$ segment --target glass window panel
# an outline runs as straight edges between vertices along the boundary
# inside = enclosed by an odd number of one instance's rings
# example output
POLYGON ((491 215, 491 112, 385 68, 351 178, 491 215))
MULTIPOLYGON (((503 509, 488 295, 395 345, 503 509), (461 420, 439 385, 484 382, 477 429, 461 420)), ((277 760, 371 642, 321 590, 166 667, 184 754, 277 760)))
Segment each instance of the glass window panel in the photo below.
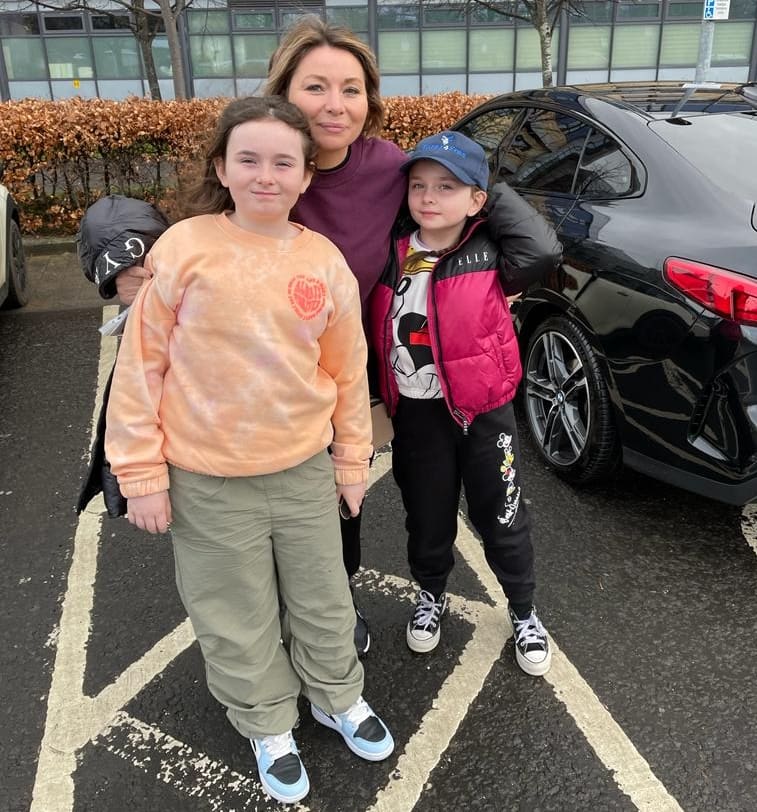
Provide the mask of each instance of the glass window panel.
POLYGON ((569 35, 567 69, 600 69, 608 67, 609 62, 610 26, 593 26, 589 27, 572 28, 569 35))
POLYGON ((255 34, 251 35, 234 35, 233 40, 237 77, 260 78, 267 76, 269 59, 277 46, 277 37, 273 34, 255 34))
POLYGON ((703 9, 703 2, 670 2, 668 6, 667 18, 679 18, 702 17, 703 9))
POLYGON ((53 100, 73 98, 74 97, 88 98, 93 99, 98 97, 96 83, 92 80, 77 80, 69 81, 55 81, 51 82, 53 100))
POLYGON ((227 97, 233 97, 235 94, 235 84, 233 78, 198 79, 196 77, 193 83, 196 98, 210 98, 222 96, 227 97))
POLYGON ((517 121, 524 112, 524 108, 509 108, 503 107, 480 114, 460 128, 462 132, 481 145, 486 155, 492 176, 496 174, 499 151, 503 141, 507 142, 517 121))
POLYGON ((497 5, 497 9, 487 7, 476 4, 470 8, 470 19, 472 24, 477 24, 481 25, 485 24, 508 25, 515 24, 512 17, 499 12, 499 8, 504 11, 511 6, 514 12, 517 3, 502 3, 497 5))
POLYGON ((59 16, 43 16, 45 31, 54 32, 82 31, 84 29, 82 16, 59 16))
POLYGON ((231 40, 230 36, 207 36, 190 36, 190 52, 193 76, 200 77, 233 76, 233 70, 231 40))
POLYGON ((719 21, 715 27, 711 60, 713 65, 730 65, 749 64, 754 30, 754 24, 750 22, 731 22, 719 21))
POLYGON ((422 69, 426 69, 465 70, 466 62, 466 34, 465 30, 453 31, 440 31, 423 31, 422 36, 422 69))
POLYGON ((696 65, 698 60, 699 40, 701 25, 697 23, 664 25, 663 29, 660 64, 667 66, 687 66, 696 65))
POLYGON ((425 7, 423 13, 423 18, 424 24, 431 25, 442 24, 464 25, 465 21, 466 9, 464 5, 456 8, 433 8, 425 7))
POLYGON ((505 155, 498 162, 493 181, 506 180, 510 186, 567 194, 571 192, 574 178, 585 140, 591 129, 589 125, 571 116, 549 110, 533 110, 510 144, 505 155))
MULTIPOLYGON (((172 68, 170 54, 166 37, 156 37, 152 44, 152 52, 157 74, 159 79, 166 79, 172 77, 172 68)), ((171 96, 166 96, 161 87, 161 94, 163 99, 173 98, 171 96)))
POLYGON ((104 98, 118 100, 124 100, 131 96, 135 96, 140 97, 144 96, 145 89, 141 79, 123 80, 103 80, 98 77, 98 93, 100 98, 104 98))
POLYGON ((400 6, 386 5, 378 5, 376 11, 378 28, 381 30, 387 29, 408 28, 417 28, 419 23, 419 8, 415 5, 400 6))
POLYGON ((93 63, 88 38, 80 37, 65 38, 50 38, 46 39, 47 54, 51 78, 58 79, 81 78, 93 78, 93 63))
POLYGON ((419 71, 419 38, 417 32, 380 32, 378 38, 378 51, 380 68, 382 73, 390 74, 403 73, 411 73, 419 71))
MULTIPOLYGON (((516 71, 541 71, 541 53, 539 35, 535 28, 519 26, 517 30, 516 49, 516 71)), ((556 70, 559 39, 559 32, 556 28, 553 34, 551 51, 552 55, 553 70, 556 70)))
POLYGON ((583 2, 579 7, 583 13, 581 16, 574 16, 571 20, 571 24, 582 23, 606 23, 612 21, 613 3, 609 0, 597 2, 583 2))
POLYGON ((188 12, 188 25, 190 34, 220 34, 229 32, 229 19, 226 11, 209 11, 192 11, 188 12))
POLYGON ((123 14, 113 15, 102 14, 98 15, 92 14, 91 21, 93 31, 110 30, 128 30, 130 27, 130 21, 127 15, 123 14))
POLYGON ((613 39, 612 60, 612 68, 656 67, 660 32, 660 25, 654 24, 652 25, 620 25, 616 26, 613 39))
POLYGON ((36 14, 0 14, 0 35, 4 36, 28 34, 40 34, 39 19, 36 14))
POLYGON ((731 0, 729 12, 729 19, 749 19, 754 20, 757 16, 757 0, 731 0))
POLYGON ((321 8, 311 6, 304 9, 300 7, 293 7, 291 2, 288 2, 286 8, 279 7, 279 24, 281 29, 284 30, 290 27, 302 17, 303 13, 316 13, 320 16, 321 8))
POLYGON ((480 29, 469 31, 469 62, 471 71, 513 71, 515 34, 513 29, 503 29, 495 30, 480 29))
POLYGON ((233 16, 233 24, 235 29, 273 29, 275 26, 275 19, 273 10, 256 12, 236 12, 233 16))
POLYGON ((10 99, 14 100, 18 100, 31 97, 50 100, 51 96, 51 91, 47 81, 41 81, 15 82, 11 81, 9 84, 9 91, 10 99))
POLYGON ((659 18, 661 7, 661 3, 648 3, 620 2, 617 7, 617 20, 620 21, 638 19, 659 18))
POLYGON ((6 69, 9 80, 32 80, 47 79, 48 75, 46 62, 41 40, 18 38, 4 38, 2 42, 2 50, 6 69))
POLYGON ((609 137, 593 129, 586 143, 577 175, 575 193, 583 198, 596 199, 605 199, 624 195, 636 190, 637 183, 632 165, 622 152, 618 144, 609 137))
POLYGON ((327 19, 331 22, 347 26, 354 31, 368 30, 368 10, 367 6, 361 6, 359 7, 326 7, 327 19))
POLYGON ((128 78, 137 78, 142 75, 140 58, 137 41, 132 37, 120 36, 92 38, 92 46, 94 53, 95 65, 98 78, 109 78, 113 79, 128 78))

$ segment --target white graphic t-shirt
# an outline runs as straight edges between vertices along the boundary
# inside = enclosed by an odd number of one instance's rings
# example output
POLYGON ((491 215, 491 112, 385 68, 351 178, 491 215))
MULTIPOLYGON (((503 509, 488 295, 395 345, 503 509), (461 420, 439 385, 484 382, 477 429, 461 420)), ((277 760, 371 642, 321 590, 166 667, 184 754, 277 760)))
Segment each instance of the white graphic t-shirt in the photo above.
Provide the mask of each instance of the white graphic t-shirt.
MULTIPOLYGON (((407 397, 418 399, 442 398, 438 374, 433 358, 428 328, 427 299, 431 276, 437 257, 429 255, 413 266, 410 273, 404 271, 395 290, 391 315, 393 338, 390 360, 401 394, 407 397)), ((426 252, 431 250, 421 242, 417 231, 411 236, 408 253, 408 257, 417 252, 426 252)))

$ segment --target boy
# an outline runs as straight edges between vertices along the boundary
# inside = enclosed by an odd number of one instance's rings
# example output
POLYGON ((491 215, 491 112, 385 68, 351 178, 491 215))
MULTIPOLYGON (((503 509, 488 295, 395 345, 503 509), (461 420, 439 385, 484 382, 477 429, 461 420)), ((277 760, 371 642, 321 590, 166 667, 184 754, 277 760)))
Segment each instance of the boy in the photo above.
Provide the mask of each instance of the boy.
POLYGON ((508 598, 518 666, 533 677, 547 673, 552 659, 548 637, 533 604, 534 587, 533 552, 520 475, 518 440, 512 401, 521 377, 521 366, 507 296, 518 293, 559 264, 562 249, 552 229, 533 208, 503 183, 493 188, 490 217, 481 216, 490 174, 483 148, 459 132, 446 131, 422 140, 402 168, 409 176, 408 207, 414 221, 412 230, 399 229, 392 256, 371 301, 372 338, 378 357, 382 397, 394 422, 393 472, 405 505, 409 567, 420 588, 406 632, 407 645, 415 652, 428 653, 439 643, 442 617, 447 607, 446 584, 454 563, 453 549, 461 484, 465 486, 470 518, 483 541, 486 558, 508 598))

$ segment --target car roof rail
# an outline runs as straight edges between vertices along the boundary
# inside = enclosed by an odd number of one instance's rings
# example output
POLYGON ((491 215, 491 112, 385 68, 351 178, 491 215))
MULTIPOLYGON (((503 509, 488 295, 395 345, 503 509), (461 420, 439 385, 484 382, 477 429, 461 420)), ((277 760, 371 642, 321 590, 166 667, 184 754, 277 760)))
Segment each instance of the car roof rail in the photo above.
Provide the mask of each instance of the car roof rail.
POLYGON ((721 102, 734 105, 752 104, 757 97, 757 83, 751 82, 740 85, 733 82, 718 83, 710 82, 689 83, 678 80, 660 80, 652 82, 646 81, 586 84, 573 86, 575 90, 586 92, 605 98, 610 101, 647 114, 664 113, 671 118, 677 117, 693 98, 697 103, 697 110, 705 110, 721 102), (741 88, 746 88, 746 92, 741 92, 741 88))

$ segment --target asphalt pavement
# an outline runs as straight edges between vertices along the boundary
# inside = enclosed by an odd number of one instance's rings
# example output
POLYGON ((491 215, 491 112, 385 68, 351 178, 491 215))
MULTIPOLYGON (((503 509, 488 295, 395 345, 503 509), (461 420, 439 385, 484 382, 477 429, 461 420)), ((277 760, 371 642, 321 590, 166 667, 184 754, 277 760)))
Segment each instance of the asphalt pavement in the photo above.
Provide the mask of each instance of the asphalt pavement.
MULTIPOLYGON (((352 756, 335 734, 313 723, 304 704, 296 736, 314 788, 299 808, 316 812, 435 812, 439 810, 597 812, 608 810, 752 812, 757 808, 757 681, 757 558, 749 542, 754 535, 755 513, 711 502, 628 472, 598 491, 574 491, 542 467, 524 439, 524 479, 536 547, 539 609, 554 644, 553 668, 543 680, 527 677, 515 665, 504 603, 461 506, 457 563, 449 584, 452 601, 438 649, 429 655, 414 655, 404 645, 404 628, 414 596, 405 561, 403 515, 387 447, 378 455, 366 504, 363 565, 358 594, 371 623, 374 642, 366 662, 366 696, 391 727, 398 749, 386 762, 371 765, 352 756)), ((109 520, 95 503, 79 517, 72 510, 86 466, 96 400, 114 353, 112 340, 100 341, 103 303, 78 269, 74 252, 30 256, 32 302, 24 311, 0 313, 0 584, 3 610, 0 626, 0 811, 5 812, 217 811, 278 809, 261 791, 249 745, 227 723, 222 709, 207 692, 200 653, 175 592, 169 539, 141 534, 122 520, 109 520)))

